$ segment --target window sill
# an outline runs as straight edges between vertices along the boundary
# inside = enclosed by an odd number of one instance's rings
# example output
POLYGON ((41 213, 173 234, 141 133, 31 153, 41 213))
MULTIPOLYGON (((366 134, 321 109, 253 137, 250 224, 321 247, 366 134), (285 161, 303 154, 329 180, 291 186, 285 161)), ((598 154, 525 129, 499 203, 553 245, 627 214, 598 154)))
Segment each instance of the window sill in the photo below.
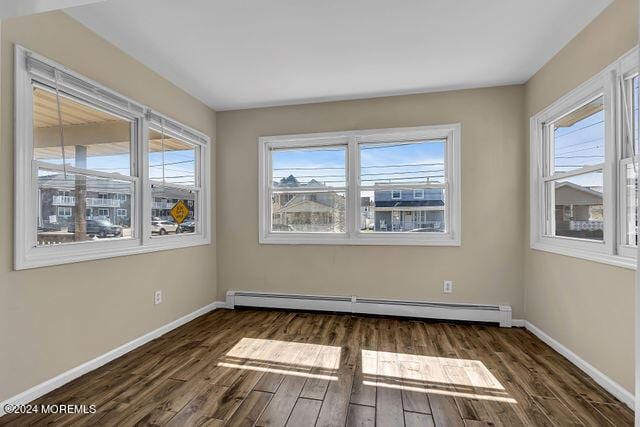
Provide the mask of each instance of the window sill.
POLYGON ((570 248, 562 247, 547 243, 535 242, 531 244, 531 249, 557 254, 565 256, 587 260, 633 270, 637 268, 637 263, 636 259, 619 255, 614 255, 602 253, 598 253, 570 248))
POLYGON ((211 244, 211 239, 200 235, 190 235, 188 236, 175 236, 165 237, 159 240, 155 238, 148 239, 143 246, 138 239, 115 242, 89 242, 77 244, 36 247, 30 248, 24 257, 16 257, 14 270, 21 270, 51 266, 62 265, 80 262, 104 259, 176 249, 207 245, 211 244))
POLYGON ((354 237, 350 237, 346 234, 338 235, 332 235, 324 233, 307 233, 303 234, 287 235, 276 234, 260 235, 259 244, 309 245, 334 245, 361 246, 365 245, 378 246, 449 246, 458 247, 462 245, 460 239, 452 239, 449 234, 444 234, 428 236, 421 236, 402 234, 398 233, 394 235, 387 234, 382 235, 359 234, 354 237))

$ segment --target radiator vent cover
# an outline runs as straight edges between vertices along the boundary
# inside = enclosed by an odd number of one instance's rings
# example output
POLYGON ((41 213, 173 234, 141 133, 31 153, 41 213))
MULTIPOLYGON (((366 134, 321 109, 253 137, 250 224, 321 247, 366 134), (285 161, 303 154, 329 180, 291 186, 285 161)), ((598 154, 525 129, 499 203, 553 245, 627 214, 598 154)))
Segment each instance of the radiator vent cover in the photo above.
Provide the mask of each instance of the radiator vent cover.
POLYGON ((504 327, 511 327, 512 312, 509 305, 474 304, 401 300, 368 298, 362 298, 355 296, 334 296, 237 291, 227 291, 226 307, 232 309, 236 306, 289 309, 342 312, 423 318, 446 320, 460 320, 498 323, 504 327))

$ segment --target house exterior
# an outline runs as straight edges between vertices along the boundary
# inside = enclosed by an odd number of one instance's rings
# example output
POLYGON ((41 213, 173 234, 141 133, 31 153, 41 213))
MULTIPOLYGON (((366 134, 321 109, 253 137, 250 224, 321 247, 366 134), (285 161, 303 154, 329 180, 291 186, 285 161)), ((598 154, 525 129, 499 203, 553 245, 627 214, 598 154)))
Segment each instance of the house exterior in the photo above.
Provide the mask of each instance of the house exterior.
POLYGON ((360 212, 361 216, 360 227, 361 230, 368 230, 373 228, 373 202, 370 197, 362 196, 360 202, 360 212))
POLYGON ((374 230, 385 232, 426 231, 445 232, 443 189, 403 189, 401 190, 378 190, 374 192, 374 230))
POLYGON ((106 219, 115 224, 125 227, 131 227, 131 198, 132 190, 129 182, 111 180, 107 180, 76 176, 65 180, 62 173, 38 177, 38 194, 40 210, 38 214, 38 225, 42 228, 58 229, 68 225, 74 223, 78 202, 78 194, 83 193, 86 219, 106 219))
POLYGON ((571 237, 586 238, 601 240, 603 239, 603 194, 601 188, 593 188, 581 186, 570 182, 557 183, 555 190, 555 215, 556 235, 571 237))
POLYGON ((299 182, 294 176, 290 176, 273 183, 273 188, 279 191, 273 193, 272 200, 272 230, 277 231, 330 232, 341 232, 345 230, 345 195, 331 191, 326 191, 328 187, 316 180, 312 180, 305 184, 299 182), (308 191, 301 194, 300 190, 308 191), (286 192, 289 188, 292 192, 286 192))
MULTIPOLYGON (((38 177, 38 195, 40 202, 40 211, 38 217, 38 226, 43 229, 58 230, 73 223, 75 219, 78 193, 84 193, 86 219, 104 219, 128 229, 131 225, 132 203, 131 199, 132 189, 129 182, 91 178, 80 179, 71 177, 65 180, 62 173, 38 177)), ((154 190, 152 205, 152 218, 171 220, 170 211, 179 200, 183 200, 189 209, 189 214, 185 220, 194 220, 194 195, 170 188, 159 188, 154 190)))
POLYGON ((155 189, 154 187, 152 205, 152 218, 160 218, 158 219, 173 221, 173 219, 170 214, 171 209, 175 206, 178 201, 183 200, 189 210, 189 213, 185 220, 186 221, 194 220, 195 216, 195 194, 190 193, 186 194, 184 190, 179 190, 169 187, 159 187, 155 189))

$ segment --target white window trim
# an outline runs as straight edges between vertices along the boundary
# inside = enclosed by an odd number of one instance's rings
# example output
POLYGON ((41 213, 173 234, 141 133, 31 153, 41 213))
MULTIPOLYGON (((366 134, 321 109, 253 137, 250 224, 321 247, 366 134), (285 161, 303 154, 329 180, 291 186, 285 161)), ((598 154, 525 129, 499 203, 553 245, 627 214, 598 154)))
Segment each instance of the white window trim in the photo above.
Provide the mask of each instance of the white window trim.
POLYGON ((424 189, 416 190, 414 188, 413 193, 413 198, 416 199, 424 199, 424 189), (420 194, 420 197, 417 196, 417 194, 420 194))
MULTIPOLYGON (((63 264, 211 244, 212 240, 210 158, 209 150, 213 149, 211 140, 207 135, 183 125, 109 89, 42 56, 16 45, 14 69, 14 163, 15 167, 14 250, 14 266, 16 270, 63 264), (128 177, 116 174, 94 174, 133 182, 135 189, 131 202, 131 214, 135 234, 130 238, 120 240, 76 242, 58 245, 36 246, 37 230, 36 216, 34 207, 37 202, 37 171, 32 160, 33 131, 32 126, 32 82, 37 82, 51 86, 52 76, 56 69, 60 76, 59 86, 61 91, 88 102, 99 108, 129 118, 137 123, 136 170, 137 176, 128 177), (199 172, 202 188, 199 192, 196 232, 159 238, 151 237, 151 194, 148 176, 148 132, 150 123, 156 122, 160 118, 165 119, 165 130, 177 134, 181 138, 200 146, 199 172)), ((46 164, 47 169, 56 169, 55 165, 46 164)), ((69 172, 75 168, 68 167, 69 172)))
POLYGON ((391 190, 391 200, 401 200, 402 198, 402 190, 391 190), (394 193, 396 193, 397 191, 398 197, 394 197, 394 193))
MULTIPOLYGON (((259 216, 259 244, 284 244, 379 245, 444 246, 461 246, 461 195, 460 144, 461 124, 449 124, 443 125, 402 128, 383 129, 260 137, 258 141, 259 157, 258 192, 259 216), (445 212, 448 229, 443 233, 406 233, 396 232, 374 233, 362 233, 359 229, 360 219, 359 144, 366 143, 438 139, 447 138, 445 159, 447 175, 446 180, 446 193, 447 201, 445 212), (271 231, 269 187, 271 179, 270 149, 280 147, 312 147, 346 144, 346 202, 345 215, 347 227, 345 233, 279 233, 271 231)), ((407 184, 381 185, 381 189, 407 188, 407 184)), ((437 184, 421 184, 423 188, 443 187, 437 184)))
POLYGON ((72 210, 71 207, 68 207, 58 206, 57 211, 57 216, 63 218, 69 218, 73 216, 72 210), (64 215, 60 214, 61 211, 65 211, 68 209, 70 213, 69 215, 64 215))
MULTIPOLYGON (((621 158, 621 136, 619 132, 619 86, 616 79, 621 70, 632 65, 637 66, 638 49, 636 47, 614 63, 531 118, 530 125, 530 247, 534 249, 613 265, 632 269, 636 268, 635 251, 621 251, 618 244, 620 237, 620 227, 619 178, 618 165, 621 158), (604 242, 599 242, 563 237, 553 237, 545 235, 544 197, 542 172, 544 167, 544 149, 543 126, 579 106, 589 99, 593 99, 599 93, 604 94, 605 116, 605 159, 603 169, 603 183, 604 191, 603 202, 605 222, 604 229, 604 242)), ((590 167, 584 167, 585 172, 590 167)))

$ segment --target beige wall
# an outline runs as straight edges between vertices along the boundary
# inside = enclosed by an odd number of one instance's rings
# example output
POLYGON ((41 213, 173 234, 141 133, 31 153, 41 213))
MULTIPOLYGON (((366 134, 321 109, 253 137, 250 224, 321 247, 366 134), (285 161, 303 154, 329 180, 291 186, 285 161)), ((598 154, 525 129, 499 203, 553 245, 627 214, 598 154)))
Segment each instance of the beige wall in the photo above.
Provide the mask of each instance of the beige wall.
MULTIPOLYGON (((597 263, 529 249, 529 228, 527 219, 524 223, 526 228, 524 278, 526 319, 560 342, 632 393, 634 388, 634 271, 597 263)), ((607 66, 637 44, 637 0, 617 0, 565 47, 526 84, 526 118, 530 117, 607 66)))
POLYGON ((3 218, 0 237, 0 401, 14 395, 214 301, 216 296, 216 253, 213 245, 16 272, 12 271, 13 138, 12 133, 13 43, 17 43, 44 55, 117 91, 206 133, 213 138, 215 134, 215 113, 205 106, 137 62, 64 14, 56 12, 9 20, 2 23, 1 82, 2 95, 0 109, 2 113, 0 141, 0 218, 3 218), (154 289, 163 290, 163 304, 153 306, 154 289))
POLYGON ((223 298, 227 290, 252 290, 450 301, 511 304, 516 318, 523 315, 521 276, 524 203, 522 191, 526 183, 521 168, 524 158, 525 140, 522 119, 524 112, 523 85, 496 88, 248 110, 218 113, 218 175, 217 244, 222 250, 218 251, 218 297, 223 298), (259 245, 257 223, 258 137, 268 135, 457 123, 462 123, 462 247, 292 245, 259 245), (441 292, 444 279, 454 280, 454 293, 445 295, 441 292), (500 174, 493 173, 498 166, 500 174))

